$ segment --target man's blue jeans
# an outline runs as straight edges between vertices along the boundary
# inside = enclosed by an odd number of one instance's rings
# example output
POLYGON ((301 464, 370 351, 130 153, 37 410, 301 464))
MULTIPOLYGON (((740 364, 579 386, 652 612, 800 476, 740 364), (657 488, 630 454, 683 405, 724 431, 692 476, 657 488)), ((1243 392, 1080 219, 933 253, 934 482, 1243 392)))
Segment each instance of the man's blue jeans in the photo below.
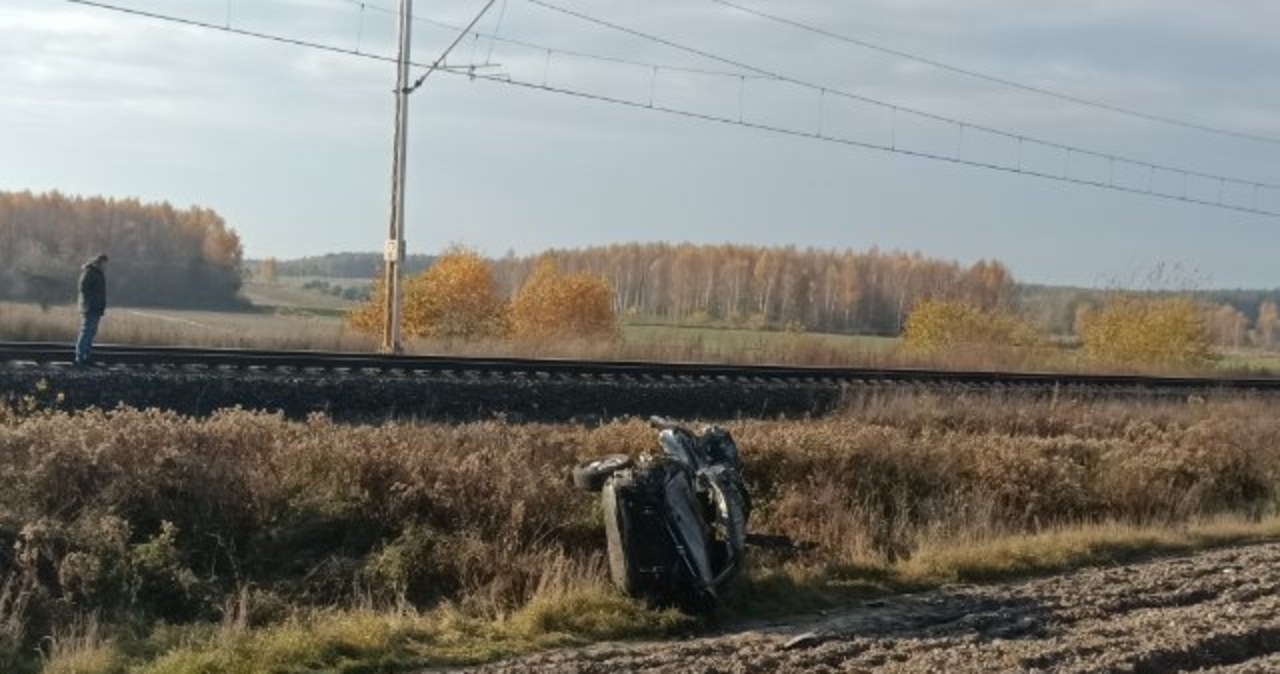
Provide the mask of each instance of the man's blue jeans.
POLYGON ((90 356, 93 341, 97 333, 101 315, 82 314, 82 320, 80 333, 75 346, 75 362, 78 364, 87 364, 90 356))

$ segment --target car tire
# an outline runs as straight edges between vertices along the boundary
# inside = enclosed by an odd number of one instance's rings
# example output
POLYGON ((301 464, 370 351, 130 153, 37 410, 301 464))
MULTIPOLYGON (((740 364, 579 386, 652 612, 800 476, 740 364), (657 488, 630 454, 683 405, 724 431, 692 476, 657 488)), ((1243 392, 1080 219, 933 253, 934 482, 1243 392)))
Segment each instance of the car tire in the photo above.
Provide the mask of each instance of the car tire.
POLYGON ((632 555, 632 548, 634 533, 634 524, 631 518, 631 504, 627 502, 626 489, 619 482, 626 481, 625 477, 620 480, 611 481, 602 491, 603 518, 606 532, 607 551, 611 578, 618 589, 629 596, 638 597, 645 595, 647 591, 636 560, 632 555))
POLYGON ((626 454, 613 454, 587 461, 575 466, 572 472, 573 483, 577 488, 590 492, 597 492, 601 490, 608 479, 615 471, 632 466, 632 459, 626 454))

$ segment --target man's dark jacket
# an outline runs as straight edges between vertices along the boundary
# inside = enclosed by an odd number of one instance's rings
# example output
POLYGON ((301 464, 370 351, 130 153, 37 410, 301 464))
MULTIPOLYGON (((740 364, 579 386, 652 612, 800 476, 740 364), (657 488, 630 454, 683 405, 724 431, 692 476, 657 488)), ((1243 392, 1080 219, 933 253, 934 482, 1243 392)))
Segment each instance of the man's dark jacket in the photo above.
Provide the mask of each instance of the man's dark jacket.
POLYGON ((82 273, 79 280, 79 307, 82 314, 93 316, 101 316, 105 313, 106 303, 106 281, 104 272, 95 262, 88 262, 82 268, 82 273))

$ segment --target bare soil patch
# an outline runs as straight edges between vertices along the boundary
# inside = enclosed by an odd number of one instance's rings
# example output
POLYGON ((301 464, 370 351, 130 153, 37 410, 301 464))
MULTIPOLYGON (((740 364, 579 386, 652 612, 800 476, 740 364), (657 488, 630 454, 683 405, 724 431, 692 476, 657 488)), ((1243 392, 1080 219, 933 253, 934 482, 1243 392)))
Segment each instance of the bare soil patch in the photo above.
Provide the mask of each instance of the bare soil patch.
POLYGON ((871 602, 827 616, 675 642, 603 644, 578 650, 553 652, 497 663, 473 671, 504 673, 547 671, 610 674, 617 672, 993 672, 1274 672, 1280 668, 1280 542, 1080 572, 1016 584, 989 586, 950 586, 924 593, 871 602))

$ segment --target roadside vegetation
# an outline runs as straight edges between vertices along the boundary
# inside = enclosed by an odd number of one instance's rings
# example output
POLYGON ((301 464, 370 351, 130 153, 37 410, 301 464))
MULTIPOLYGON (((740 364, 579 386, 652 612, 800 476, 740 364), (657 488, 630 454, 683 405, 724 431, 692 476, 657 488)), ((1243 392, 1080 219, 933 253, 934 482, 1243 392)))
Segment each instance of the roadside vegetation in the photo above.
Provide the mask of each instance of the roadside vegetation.
MULTIPOLYGON (((608 452, 639 453, 653 448, 652 431, 637 419, 595 426, 510 424, 498 421, 455 425, 392 422, 377 426, 339 426, 320 416, 303 421, 233 409, 199 420, 154 410, 58 412, 56 391, 43 390, 7 403, 0 416, 0 596, 0 671, 121 672, 409 671, 418 666, 482 661, 530 649, 605 639, 659 636, 698 628, 688 617, 639 605, 608 588, 596 497, 572 490, 566 475, 576 460, 608 452)), ((861 398, 830 419, 732 422, 756 505, 752 530, 788 534, 816 546, 803 554, 761 551, 727 601, 724 620, 736 620, 832 606, 850 599, 950 582, 998 579, 1274 536, 1280 532, 1280 419, 1265 399, 1102 401, 979 394, 948 396, 901 392, 861 398)))

